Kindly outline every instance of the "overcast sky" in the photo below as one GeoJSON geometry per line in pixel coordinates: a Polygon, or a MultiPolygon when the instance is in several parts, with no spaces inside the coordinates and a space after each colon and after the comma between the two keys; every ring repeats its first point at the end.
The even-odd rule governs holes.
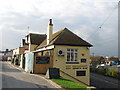
{"type": "Polygon", "coordinates": [[[19,47],[21,39],[25,37],[26,34],[28,34],[28,26],[30,27],[29,32],[43,33],[47,33],[47,24],[49,19],[52,18],[53,20],[54,28],[54,32],[55,32],[62,29],[66,27],[80,37],[92,44],[93,46],[91,49],[91,54],[94,53],[95,55],[112,56],[117,56],[118,54],[118,9],[117,5],[119,0],[0,0],[0,49],[5,50],[6,48],[11,49],[13,49],[19,47]],[[102,26],[102,27],[99,26],[103,25],[102,26]]]}

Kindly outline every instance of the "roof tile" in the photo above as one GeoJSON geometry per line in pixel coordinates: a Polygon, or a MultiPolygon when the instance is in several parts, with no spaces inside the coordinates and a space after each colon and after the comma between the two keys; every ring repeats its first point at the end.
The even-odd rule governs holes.
{"type": "MultiPolygon", "coordinates": [[[[57,32],[52,35],[52,39],[49,44],[50,45],[64,45],[77,46],[86,46],[91,47],[92,45],[87,42],[72,32],[66,28],[63,29],[57,32]]],[[[44,46],[47,46],[47,40],[46,39],[36,48],[38,49],[44,46]]]]}

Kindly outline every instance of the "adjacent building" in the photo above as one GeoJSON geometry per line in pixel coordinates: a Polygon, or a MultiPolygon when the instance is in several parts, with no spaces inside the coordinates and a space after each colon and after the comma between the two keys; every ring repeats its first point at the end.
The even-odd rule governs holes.
{"type": "Polygon", "coordinates": [[[10,50],[6,49],[6,51],[0,51],[0,60],[6,61],[9,60],[9,62],[12,58],[13,50],[10,50]]]}
{"type": "Polygon", "coordinates": [[[22,57],[21,56],[24,52],[24,47],[20,47],[13,50],[12,60],[12,64],[13,63],[16,65],[20,66],[21,59],[22,57]]]}
{"type": "Polygon", "coordinates": [[[44,41],[46,37],[46,34],[38,34],[34,33],[30,33],[24,37],[26,38],[22,40],[22,44],[21,44],[23,48],[24,46],[25,50],[22,56],[21,63],[21,65],[20,66],[25,69],[26,72],[32,72],[34,71],[30,69],[33,68],[33,64],[30,63],[32,63],[34,58],[34,54],[31,54],[32,51],[35,51],[37,46],[41,43],[43,42],[41,41],[44,41]]]}
{"type": "Polygon", "coordinates": [[[30,34],[26,35],[25,39],[25,43],[26,51],[27,52],[35,51],[37,46],[45,40],[46,36],[46,34],[41,34],[29,33],[30,34]]]}

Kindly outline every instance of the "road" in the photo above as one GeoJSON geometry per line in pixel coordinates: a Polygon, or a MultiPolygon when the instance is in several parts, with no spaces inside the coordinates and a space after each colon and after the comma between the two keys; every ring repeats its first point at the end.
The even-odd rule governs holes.
{"type": "Polygon", "coordinates": [[[11,65],[4,61],[5,62],[0,61],[0,64],[2,64],[2,73],[0,70],[0,75],[1,73],[0,77],[2,74],[2,88],[44,88],[42,89],[47,88],[56,88],[57,90],[56,86],[55,86],[46,80],[42,78],[32,75],[29,74],[17,69],[11,65]]]}
{"type": "Polygon", "coordinates": [[[116,79],[115,79],[108,77],[97,74],[93,73],[92,72],[90,77],[91,83],[91,85],[96,87],[100,89],[101,90],[105,89],[107,90],[111,89],[109,90],[113,89],[116,90],[120,90],[120,81],[119,81],[116,79]]]}
{"type": "MultiPolygon", "coordinates": [[[[37,88],[35,89],[44,88],[42,89],[47,88],[56,88],[55,90],[57,89],[56,86],[55,86],[46,80],[42,78],[26,73],[23,71],[17,69],[11,65],[4,61],[5,62],[0,61],[0,79],[3,79],[1,80],[0,81],[1,81],[2,81],[2,88],[37,88]]],[[[107,77],[100,75],[92,73],[91,74],[91,78],[90,76],[91,82],[91,86],[94,86],[98,88],[102,88],[102,89],[99,90],[103,90],[103,88],[104,88],[108,89],[113,88],[111,89],[120,87],[119,85],[118,87],[118,80],[108,77],[107,77]]],[[[1,86],[1,82],[0,83],[0,87],[1,86]]],[[[117,89],[113,89],[116,90],[117,90],[117,89]]]]}

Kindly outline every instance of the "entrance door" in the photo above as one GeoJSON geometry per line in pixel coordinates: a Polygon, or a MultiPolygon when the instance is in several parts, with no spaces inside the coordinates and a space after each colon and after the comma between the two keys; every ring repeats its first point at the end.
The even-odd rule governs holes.
{"type": "Polygon", "coordinates": [[[41,57],[36,57],[34,65],[34,73],[44,73],[45,74],[47,72],[48,68],[52,68],[53,66],[53,56],[50,56],[49,59],[49,63],[46,59],[48,58],[45,58],[41,59],[41,57]]]}
{"type": "Polygon", "coordinates": [[[23,69],[25,69],[25,55],[23,53],[23,69]]]}

